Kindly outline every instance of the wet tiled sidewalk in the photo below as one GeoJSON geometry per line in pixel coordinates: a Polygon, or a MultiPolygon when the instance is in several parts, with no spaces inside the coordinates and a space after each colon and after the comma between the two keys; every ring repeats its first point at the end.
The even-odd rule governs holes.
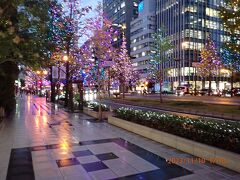
{"type": "Polygon", "coordinates": [[[36,98],[28,96],[18,100],[17,110],[14,119],[3,122],[0,126],[0,180],[22,180],[34,179],[39,180],[69,180],[76,179],[85,180],[126,179],[132,180],[139,179],[144,179],[149,180],[154,179],[158,180],[171,179],[240,179],[240,174],[209,163],[201,164],[197,163],[191,164],[181,164],[181,166],[170,164],[165,160],[173,157],[184,158],[192,158],[192,156],[126,131],[108,124],[106,122],[100,123],[94,122],[92,118],[83,114],[70,114],[49,103],[46,103],[44,98],[36,98]]]}

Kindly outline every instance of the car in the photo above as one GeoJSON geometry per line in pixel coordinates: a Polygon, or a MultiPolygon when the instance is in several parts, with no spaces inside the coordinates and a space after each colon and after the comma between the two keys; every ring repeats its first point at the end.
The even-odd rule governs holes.
{"type": "Polygon", "coordinates": [[[223,96],[227,97],[231,97],[231,90],[223,90],[222,92],[223,96]]]}
{"type": "MultiPolygon", "coordinates": [[[[199,92],[199,93],[201,96],[208,95],[209,91],[209,89],[203,88],[205,89],[201,89],[199,92]]],[[[213,93],[212,89],[211,91],[210,89],[210,95],[214,94],[213,93]]]]}
{"type": "Polygon", "coordinates": [[[212,94],[213,96],[217,96],[221,97],[222,96],[222,92],[220,90],[216,89],[217,90],[212,90],[212,94]]]}
{"type": "Polygon", "coordinates": [[[176,94],[177,96],[184,95],[188,93],[188,87],[184,86],[178,86],[176,89],[176,94]]]}
{"type": "Polygon", "coordinates": [[[232,90],[233,96],[240,96],[240,88],[233,88],[232,90]]]}

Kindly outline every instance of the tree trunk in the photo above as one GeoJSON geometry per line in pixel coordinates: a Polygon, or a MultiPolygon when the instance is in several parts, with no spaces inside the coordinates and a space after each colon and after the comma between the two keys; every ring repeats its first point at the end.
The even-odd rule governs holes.
{"type": "Polygon", "coordinates": [[[54,103],[55,103],[56,92],[55,89],[56,86],[54,82],[51,82],[51,102],[54,103]]]}
{"type": "Polygon", "coordinates": [[[73,86],[72,81],[69,81],[69,103],[68,101],[69,108],[71,112],[74,112],[73,95],[73,86]]]}
{"type": "Polygon", "coordinates": [[[122,99],[126,98],[125,97],[125,83],[122,83],[122,99]]]}
{"type": "Polygon", "coordinates": [[[159,89],[160,93],[160,103],[164,102],[163,101],[162,96],[162,81],[160,79],[160,91],[159,89]]]}
{"type": "Polygon", "coordinates": [[[69,97],[69,86],[70,88],[69,83],[69,76],[70,78],[69,69],[69,62],[67,62],[66,65],[66,86],[65,101],[65,107],[68,107],[69,97]]]}
{"type": "Polygon", "coordinates": [[[80,97],[79,106],[79,110],[82,111],[83,109],[83,97],[84,99],[83,94],[83,81],[80,81],[79,85],[78,83],[79,97],[80,95],[79,99],[80,97]]]}
{"type": "Polygon", "coordinates": [[[209,79],[209,83],[208,96],[212,95],[211,94],[211,86],[212,76],[210,74],[209,79]]]}
{"type": "Polygon", "coordinates": [[[55,99],[56,95],[55,87],[56,85],[53,79],[53,67],[50,68],[51,73],[50,77],[51,87],[51,102],[54,103],[55,103],[55,99]]]}
{"type": "Polygon", "coordinates": [[[14,86],[15,81],[18,77],[19,71],[17,64],[13,63],[15,62],[6,61],[6,62],[0,64],[0,107],[2,107],[4,109],[5,113],[5,115],[10,115],[10,113],[14,110],[16,105],[15,94],[15,84],[14,86]]]}
{"type": "Polygon", "coordinates": [[[98,91],[98,99],[99,107],[98,111],[99,109],[98,114],[98,120],[101,121],[102,119],[102,113],[101,100],[101,93],[99,88],[98,91]]]}

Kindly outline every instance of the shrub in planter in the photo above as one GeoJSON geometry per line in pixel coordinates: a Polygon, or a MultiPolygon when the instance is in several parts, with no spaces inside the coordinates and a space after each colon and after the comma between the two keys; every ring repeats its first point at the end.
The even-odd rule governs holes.
{"type": "Polygon", "coordinates": [[[83,100],[83,105],[84,107],[88,107],[88,104],[89,102],[85,100],[83,100]]]}
{"type": "MultiPolygon", "coordinates": [[[[88,108],[93,109],[91,110],[98,111],[99,109],[99,103],[97,102],[89,102],[88,104],[88,108]]],[[[109,107],[108,109],[107,105],[101,104],[102,111],[109,111],[109,107]]]]}
{"type": "Polygon", "coordinates": [[[165,113],[161,113],[148,111],[136,110],[129,108],[120,108],[115,110],[114,111],[116,117],[139,124],[159,130],[193,140],[198,142],[203,143],[217,147],[235,152],[240,154],[240,122],[233,122],[213,120],[209,120],[201,118],[197,119],[193,119],[189,118],[165,113]]]}

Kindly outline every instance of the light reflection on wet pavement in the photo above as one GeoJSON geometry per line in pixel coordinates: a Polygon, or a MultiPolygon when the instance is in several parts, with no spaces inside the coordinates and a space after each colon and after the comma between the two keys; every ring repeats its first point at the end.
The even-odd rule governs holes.
{"type": "Polygon", "coordinates": [[[202,179],[206,177],[209,179],[230,178],[240,178],[237,173],[227,170],[221,167],[208,164],[183,165],[182,167],[168,164],[165,159],[172,157],[192,157],[192,156],[178,151],[171,148],[110,125],[106,122],[98,123],[92,123],[92,118],[84,114],[79,113],[69,114],[54,104],[46,103],[45,98],[41,98],[30,96],[17,99],[16,113],[14,117],[1,123],[0,128],[0,179],[34,179],[47,179],[51,180],[72,179],[129,179],[168,179],[172,178],[187,179],[202,179]]]}

